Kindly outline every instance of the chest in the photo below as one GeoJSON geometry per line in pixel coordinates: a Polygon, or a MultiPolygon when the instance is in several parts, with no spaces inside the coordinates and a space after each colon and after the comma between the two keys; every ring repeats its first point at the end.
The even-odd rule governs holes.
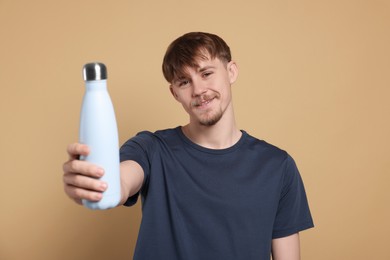
{"type": "Polygon", "coordinates": [[[169,160],[165,158],[155,158],[150,176],[149,193],[156,191],[160,193],[155,195],[180,209],[184,211],[196,211],[207,212],[234,215],[239,215],[244,212],[260,217],[266,212],[275,212],[280,198],[280,193],[283,177],[283,167],[277,162],[250,152],[240,152],[242,153],[219,154],[175,153],[170,154],[169,160]]]}

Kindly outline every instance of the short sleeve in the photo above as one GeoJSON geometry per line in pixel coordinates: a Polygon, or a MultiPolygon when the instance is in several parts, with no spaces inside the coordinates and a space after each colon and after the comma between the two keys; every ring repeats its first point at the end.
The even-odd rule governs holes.
{"type": "MultiPolygon", "coordinates": [[[[145,184],[149,178],[150,166],[150,147],[152,144],[152,133],[145,131],[139,133],[135,136],[130,139],[123,144],[120,149],[120,161],[122,162],[128,160],[132,160],[138,163],[142,168],[145,174],[143,186],[141,188],[141,192],[145,188],[145,184]]],[[[137,201],[139,196],[139,192],[128,198],[124,205],[126,206],[130,206],[134,205],[137,201]]]]}
{"type": "Polygon", "coordinates": [[[303,182],[297,167],[292,157],[288,155],[285,164],[285,169],[278,207],[273,229],[273,239],[278,238],[285,237],[304,230],[314,227],[314,225],[309,207],[307,198],[303,182]]]}

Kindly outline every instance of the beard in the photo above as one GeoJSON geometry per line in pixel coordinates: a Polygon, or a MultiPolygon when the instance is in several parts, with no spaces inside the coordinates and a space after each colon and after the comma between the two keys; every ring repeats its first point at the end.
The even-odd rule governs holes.
{"type": "MultiPolygon", "coordinates": [[[[197,120],[200,125],[203,126],[212,126],[219,122],[219,121],[222,117],[224,113],[224,112],[221,107],[217,108],[211,108],[207,110],[201,112],[196,116],[198,120],[197,120]]],[[[217,101],[220,97],[219,93],[214,95],[204,95],[197,99],[193,101],[192,100],[191,106],[196,109],[196,107],[200,106],[203,102],[208,100],[212,102],[214,102],[212,100],[216,99],[217,101]]]]}
{"type": "Polygon", "coordinates": [[[214,113],[215,114],[209,115],[207,112],[206,115],[202,115],[199,119],[199,124],[203,126],[212,126],[216,124],[222,118],[223,114],[224,113],[220,110],[219,110],[214,113]]]}

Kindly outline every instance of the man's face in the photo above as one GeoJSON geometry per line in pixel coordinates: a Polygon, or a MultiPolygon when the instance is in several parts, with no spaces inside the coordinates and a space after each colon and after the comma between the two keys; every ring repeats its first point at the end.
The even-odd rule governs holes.
{"type": "Polygon", "coordinates": [[[196,122],[204,126],[210,126],[216,124],[223,116],[228,108],[231,108],[231,84],[236,80],[238,72],[236,65],[233,61],[226,64],[216,58],[214,59],[204,59],[198,60],[198,67],[188,67],[184,68],[185,74],[173,81],[170,87],[172,93],[176,100],[181,103],[183,107],[190,116],[190,122],[195,123],[196,122]]]}

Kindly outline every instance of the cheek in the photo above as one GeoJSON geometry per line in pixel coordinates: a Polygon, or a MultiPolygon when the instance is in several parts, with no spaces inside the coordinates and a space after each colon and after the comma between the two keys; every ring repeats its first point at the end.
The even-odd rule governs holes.
{"type": "Polygon", "coordinates": [[[170,91],[170,92],[175,99],[177,99],[177,94],[172,88],[171,86],[170,91]]]}
{"type": "Polygon", "coordinates": [[[189,114],[191,113],[190,107],[182,103],[181,103],[184,110],[189,114]]]}
{"type": "Polygon", "coordinates": [[[180,103],[181,103],[184,108],[189,105],[191,101],[186,98],[187,97],[186,93],[182,92],[173,92],[172,94],[176,101],[180,103]]]}
{"type": "Polygon", "coordinates": [[[186,96],[183,94],[186,94],[181,92],[183,91],[176,91],[178,90],[174,91],[172,90],[171,92],[173,97],[176,98],[174,99],[180,103],[184,102],[183,101],[183,97],[186,96]]]}

